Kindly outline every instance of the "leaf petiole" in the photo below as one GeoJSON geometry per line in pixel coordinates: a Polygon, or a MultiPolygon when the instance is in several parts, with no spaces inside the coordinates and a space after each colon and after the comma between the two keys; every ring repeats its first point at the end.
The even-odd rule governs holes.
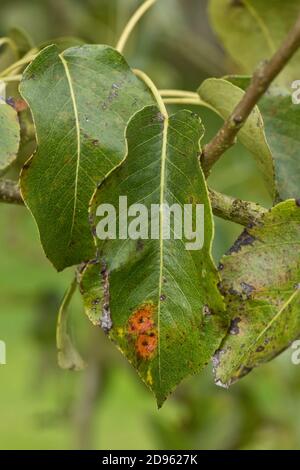
{"type": "Polygon", "coordinates": [[[123,51],[132,32],[136,26],[137,24],[144,15],[154,4],[158,0],[146,0],[136,11],[130,19],[124,29],[117,44],[116,49],[118,52],[123,53],[123,51]]]}
{"type": "Polygon", "coordinates": [[[1,73],[0,79],[2,79],[5,77],[9,76],[11,73],[12,72],[18,69],[24,65],[26,65],[28,64],[36,58],[37,54],[35,53],[36,51],[36,49],[34,49],[31,51],[21,59],[10,66],[3,71],[1,73]]]}

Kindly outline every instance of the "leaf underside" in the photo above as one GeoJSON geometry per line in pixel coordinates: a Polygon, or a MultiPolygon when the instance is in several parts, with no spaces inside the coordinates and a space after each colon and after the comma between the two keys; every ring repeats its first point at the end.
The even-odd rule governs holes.
{"type": "Polygon", "coordinates": [[[288,347],[300,334],[300,201],[293,199],[280,203],[265,215],[261,225],[246,229],[232,248],[230,254],[224,257],[220,265],[222,281],[222,287],[228,312],[232,320],[229,331],[214,359],[215,375],[217,384],[228,386],[247,374],[255,367],[272,359],[288,347]]]}
{"type": "MultiPolygon", "coordinates": [[[[238,135],[240,141],[253,155],[264,177],[268,191],[274,200],[276,196],[275,177],[274,163],[271,151],[266,138],[263,119],[257,105],[252,112],[238,135]]],[[[235,107],[240,101],[244,95],[244,91],[234,84],[225,79],[220,79],[212,78],[204,81],[198,90],[198,94],[203,101],[207,103],[225,120],[230,116],[235,107]]]]}
{"type": "Polygon", "coordinates": [[[0,96],[0,175],[4,174],[11,165],[15,160],[17,155],[20,141],[20,127],[17,113],[14,108],[2,101],[0,96]]]}
{"type": "MultiPolygon", "coordinates": [[[[300,197],[300,189],[299,185],[300,177],[300,159],[299,155],[300,135],[300,106],[292,102],[291,94],[284,89],[276,86],[270,88],[267,94],[260,100],[259,107],[263,120],[265,135],[274,161],[275,175],[275,183],[277,199],[282,200],[300,197]]],[[[251,78],[243,76],[229,76],[225,79],[244,90],[248,87],[251,78]]],[[[255,150],[249,147],[250,152],[255,150]]],[[[259,151],[263,152],[262,147],[259,151]]]]}
{"type": "Polygon", "coordinates": [[[125,130],[127,123],[133,114],[145,106],[153,103],[152,96],[144,84],[137,79],[121,55],[111,47],[98,45],[85,45],[68,49],[60,54],[57,46],[50,46],[43,50],[25,71],[20,88],[21,94],[28,103],[34,118],[37,136],[38,148],[34,156],[24,167],[21,177],[21,191],[26,204],[31,211],[37,223],[41,239],[46,255],[58,270],[94,258],[95,247],[90,232],[88,217],[88,205],[96,187],[111,170],[122,161],[126,153],[125,130]]]}
{"type": "MultiPolygon", "coordinates": [[[[211,257],[211,246],[213,233],[212,214],[205,181],[198,161],[199,143],[204,131],[198,117],[187,111],[180,112],[168,119],[164,118],[157,108],[152,106],[136,114],[127,128],[128,154],[124,163],[110,174],[97,191],[91,207],[91,218],[95,227],[97,223],[96,210],[100,203],[108,203],[117,208],[119,195],[128,196],[128,207],[137,202],[143,204],[150,210],[151,204],[194,204],[204,204],[204,219],[205,240],[202,250],[186,251],[184,240],[163,239],[161,231],[157,239],[98,240],[99,259],[86,267],[82,275],[81,288],[87,313],[94,323],[102,326],[135,368],[143,380],[154,393],[160,407],[167,396],[185,376],[199,372],[208,362],[220,343],[226,329],[226,321],[223,310],[223,301],[217,288],[218,276],[211,257]]],[[[117,212],[117,226],[123,225],[117,212]]],[[[152,225],[149,219],[149,232],[152,225]]]]}

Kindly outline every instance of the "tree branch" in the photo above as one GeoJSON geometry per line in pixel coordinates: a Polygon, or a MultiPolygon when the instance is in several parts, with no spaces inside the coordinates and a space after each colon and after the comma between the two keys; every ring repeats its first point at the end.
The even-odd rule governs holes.
{"type": "Polygon", "coordinates": [[[205,174],[208,175],[212,166],[216,163],[223,153],[235,143],[236,137],[239,131],[243,126],[257,103],[269,87],[272,82],[289,61],[300,46],[300,15],[294,26],[278,50],[270,60],[262,63],[257,69],[254,74],[250,85],[246,91],[243,97],[212,141],[205,146],[201,158],[202,166],[205,174]]]}
{"type": "MultiPolygon", "coordinates": [[[[246,226],[250,223],[256,223],[259,219],[268,210],[256,204],[238,199],[222,194],[210,189],[209,194],[214,215],[233,222],[246,226]]],[[[17,183],[9,180],[0,180],[0,203],[7,203],[11,204],[24,205],[24,203],[17,183]]]]}
{"type": "Polygon", "coordinates": [[[245,201],[222,194],[210,189],[209,192],[210,199],[214,215],[241,225],[246,226],[250,224],[256,224],[261,218],[268,210],[255,203],[251,202],[245,201]]]}
{"type": "Polygon", "coordinates": [[[18,184],[16,182],[9,180],[0,179],[0,202],[15,204],[22,205],[24,204],[19,188],[18,184]]]}

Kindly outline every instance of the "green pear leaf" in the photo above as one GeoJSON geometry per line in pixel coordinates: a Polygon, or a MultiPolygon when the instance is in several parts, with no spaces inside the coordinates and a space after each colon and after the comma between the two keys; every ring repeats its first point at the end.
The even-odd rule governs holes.
{"type": "Polygon", "coordinates": [[[279,204],[263,216],[261,224],[245,230],[233,246],[229,254],[222,259],[220,267],[222,280],[221,289],[225,297],[228,313],[232,319],[229,331],[214,359],[216,382],[220,385],[228,386],[244,376],[254,368],[272,359],[288,347],[300,334],[300,201],[292,199],[279,204]]]}
{"type": "Polygon", "coordinates": [[[29,35],[21,28],[17,28],[15,27],[10,29],[8,36],[11,40],[14,45],[17,57],[20,59],[21,58],[31,50],[34,46],[33,42],[29,35]]]}
{"type": "Polygon", "coordinates": [[[80,38],[75,37],[71,36],[62,36],[64,37],[53,38],[44,42],[40,44],[39,43],[38,50],[40,51],[45,48],[51,45],[54,45],[58,47],[59,52],[63,52],[65,50],[76,46],[80,46],[85,44],[85,41],[80,38]]]}
{"type": "Polygon", "coordinates": [[[24,200],[35,218],[39,229],[41,241],[47,256],[58,270],[91,259],[95,250],[88,219],[88,204],[97,186],[110,171],[123,160],[126,151],[125,130],[127,123],[133,114],[145,106],[153,103],[152,96],[144,84],[137,79],[122,56],[111,47],[99,45],[85,45],[68,49],[61,54],[54,44],[43,50],[25,71],[20,88],[20,92],[29,105],[35,122],[38,146],[36,153],[25,165],[21,177],[21,189],[24,200]]]}
{"type": "MultiPolygon", "coordinates": [[[[210,0],[209,10],[212,27],[220,38],[225,48],[234,60],[240,67],[240,72],[252,74],[260,62],[270,58],[276,51],[294,24],[300,12],[299,0],[271,0],[210,0]]],[[[277,79],[278,83],[288,86],[297,78],[298,74],[300,59],[300,52],[298,52],[277,79]]]]}
{"type": "MultiPolygon", "coordinates": [[[[274,162],[270,148],[267,141],[264,129],[264,123],[260,111],[256,105],[246,122],[238,134],[238,138],[243,145],[252,153],[264,177],[270,195],[274,199],[276,194],[274,162]]],[[[228,118],[236,106],[240,102],[245,92],[237,86],[224,79],[211,78],[204,81],[198,89],[198,93],[202,101],[206,103],[218,113],[224,120],[228,118]]]]}
{"type": "Polygon", "coordinates": [[[1,100],[0,96],[0,175],[4,174],[11,165],[16,159],[19,147],[20,141],[20,127],[18,117],[16,110],[5,102],[1,100]]]}
{"type": "MultiPolygon", "coordinates": [[[[300,197],[300,189],[299,185],[300,177],[300,158],[299,154],[300,136],[300,105],[293,102],[291,94],[282,87],[272,86],[268,93],[263,96],[259,103],[259,109],[263,118],[264,130],[269,147],[271,151],[275,169],[275,182],[277,197],[278,200],[282,200],[300,197]]],[[[244,90],[246,90],[252,78],[243,76],[229,76],[225,79],[244,90]]],[[[251,152],[253,148],[248,147],[251,152]]]]}
{"type": "MultiPolygon", "coordinates": [[[[213,218],[205,180],[199,164],[199,143],[203,133],[203,127],[198,116],[188,111],[182,111],[168,118],[164,117],[155,106],[150,106],[136,114],[127,127],[128,154],[126,160],[104,180],[98,189],[91,205],[91,219],[93,227],[97,230],[97,208],[102,204],[110,204],[116,208],[117,231],[116,239],[98,240],[98,259],[87,266],[82,274],[81,289],[87,314],[96,325],[101,325],[139,373],[142,379],[154,393],[160,407],[169,394],[185,376],[199,372],[208,362],[220,343],[227,323],[223,308],[223,301],[217,287],[218,275],[211,257],[211,249],[213,234],[213,218]],[[153,205],[167,204],[170,208],[175,202],[181,209],[186,204],[192,204],[194,224],[196,205],[204,205],[204,219],[201,226],[204,231],[204,245],[196,250],[187,249],[186,239],[178,239],[179,228],[172,225],[172,235],[169,239],[163,235],[164,210],[160,212],[159,223],[149,216],[147,235],[123,239],[119,231],[128,225],[124,220],[124,210],[119,209],[119,196],[126,196],[128,208],[137,203],[147,210],[144,220],[147,220],[153,205]],[[161,227],[157,236],[150,236],[157,226],[161,227]]],[[[130,225],[134,221],[129,217],[130,225]]]]}

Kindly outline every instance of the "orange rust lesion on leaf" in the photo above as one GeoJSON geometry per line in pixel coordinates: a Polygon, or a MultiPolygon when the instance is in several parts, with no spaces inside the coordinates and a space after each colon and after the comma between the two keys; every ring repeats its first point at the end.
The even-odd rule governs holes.
{"type": "Polygon", "coordinates": [[[139,356],[143,358],[144,359],[148,359],[152,357],[157,347],[157,336],[155,332],[151,332],[150,334],[143,334],[138,337],[136,344],[136,350],[139,356]]]}
{"type": "Polygon", "coordinates": [[[149,303],[148,304],[144,304],[133,312],[133,313],[129,319],[129,324],[128,329],[130,334],[140,334],[144,333],[148,331],[154,327],[154,322],[153,318],[154,312],[154,305],[149,303]]]}
{"type": "Polygon", "coordinates": [[[153,303],[149,302],[141,305],[133,312],[128,321],[128,333],[134,337],[135,341],[135,347],[137,355],[143,359],[150,359],[156,351],[157,345],[157,331],[155,325],[154,319],[155,307],[153,303]]]}

